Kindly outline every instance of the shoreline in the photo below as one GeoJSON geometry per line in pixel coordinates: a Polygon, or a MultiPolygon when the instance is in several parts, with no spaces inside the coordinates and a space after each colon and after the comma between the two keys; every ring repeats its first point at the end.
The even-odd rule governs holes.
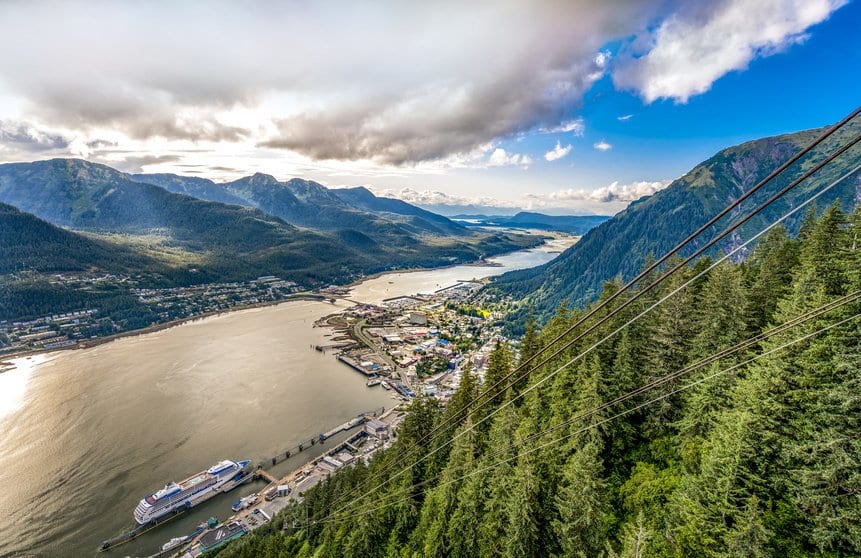
{"type": "Polygon", "coordinates": [[[263,308],[280,305],[280,304],[305,300],[316,302],[323,302],[328,298],[322,295],[309,293],[303,293],[281,300],[255,303],[239,306],[225,310],[208,312],[162,323],[149,325],[143,328],[131,330],[93,339],[88,339],[71,346],[49,349],[40,349],[11,353],[0,356],[0,375],[13,367],[11,360],[30,357],[35,355],[93,348],[97,346],[125,338],[154,333],[196,321],[247,310],[263,308]]]}
{"type": "MultiPolygon", "coordinates": [[[[535,235],[543,239],[543,243],[529,248],[523,248],[490,256],[474,261],[463,263],[454,263],[442,266],[425,268],[410,268],[386,271],[370,274],[346,284],[337,286],[344,288],[352,288],[368,280],[372,280],[388,274],[407,274],[448,269],[461,266],[478,267],[503,267],[504,264],[490,261],[491,259],[502,257],[519,252],[538,250],[545,246],[550,245],[552,241],[568,237],[575,239],[568,247],[576,243],[581,237],[564,233],[555,233],[551,231],[540,231],[540,234],[536,233],[535,235]]],[[[545,250],[550,254],[559,254],[564,252],[565,248],[558,250],[545,250]]]]}
{"type": "MultiPolygon", "coordinates": [[[[356,302],[344,297],[333,297],[313,292],[308,292],[291,296],[282,300],[255,303],[219,311],[208,312],[162,323],[150,325],[142,328],[126,331],[95,339],[88,339],[71,346],[49,349],[39,349],[10,353],[0,356],[0,374],[14,368],[10,360],[30,357],[35,355],[93,348],[97,346],[115,341],[120,339],[153,333],[180,326],[194,321],[251,309],[270,307],[285,303],[301,300],[306,300],[322,302],[330,298],[336,298],[350,302],[356,302]]],[[[451,264],[437,267],[396,270],[385,271],[365,276],[350,283],[337,286],[351,289],[368,280],[372,280],[388,274],[399,274],[441,270],[461,266],[488,267],[501,267],[502,264],[491,263],[487,257],[473,262],[451,264]]],[[[517,252],[537,249],[550,243],[545,237],[544,243],[531,248],[525,248],[495,255],[489,258],[500,257],[517,252]]]]}

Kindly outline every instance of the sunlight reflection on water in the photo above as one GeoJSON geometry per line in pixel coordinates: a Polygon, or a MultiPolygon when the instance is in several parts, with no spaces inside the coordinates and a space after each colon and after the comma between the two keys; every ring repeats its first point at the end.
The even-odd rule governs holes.
{"type": "Polygon", "coordinates": [[[28,382],[37,366],[48,360],[48,355],[36,355],[31,357],[19,358],[10,360],[11,367],[0,373],[0,420],[18,409],[22,406],[26,395],[28,382]]]}

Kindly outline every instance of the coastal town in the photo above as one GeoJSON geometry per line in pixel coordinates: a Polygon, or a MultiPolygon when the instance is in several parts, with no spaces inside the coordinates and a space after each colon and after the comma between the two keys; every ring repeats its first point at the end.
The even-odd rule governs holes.
{"type": "MultiPolygon", "coordinates": [[[[458,387],[464,366],[468,363],[480,379],[483,375],[488,356],[496,342],[501,339],[501,329],[493,312],[474,303],[473,296],[483,285],[477,281],[462,281],[430,294],[392,297],[383,301],[381,305],[357,304],[344,311],[324,318],[317,324],[334,328],[333,344],[319,350],[335,350],[335,357],[351,368],[367,377],[369,386],[380,385],[395,392],[407,401],[418,394],[446,401],[458,387]]],[[[334,296],[344,296],[344,292],[328,292],[334,296]]]]}
{"type": "MultiPolygon", "coordinates": [[[[444,404],[455,392],[467,367],[482,381],[490,354],[497,343],[506,342],[494,312],[476,305],[473,296],[483,284],[476,281],[461,281],[430,294],[392,297],[377,305],[356,303],[344,310],[320,319],[314,326],[331,328],[331,344],[314,346],[314,350],[329,353],[345,365],[345,373],[360,373],[366,378],[368,389],[388,389],[395,405],[379,415],[362,414],[309,443],[321,443],[339,431],[351,431],[349,438],[282,478],[275,478],[264,470],[267,463],[259,463],[254,477],[268,482],[264,488],[241,497],[232,508],[233,514],[221,523],[214,519],[188,535],[167,541],[160,552],[153,554],[151,558],[174,556],[192,558],[205,554],[270,522],[275,515],[339,469],[363,461],[367,463],[378,450],[389,447],[397,435],[397,428],[407,413],[410,402],[417,396],[436,398],[444,404]]],[[[331,287],[321,292],[325,296],[349,300],[350,290],[344,287],[331,287]]]]}
{"type": "MultiPolygon", "coordinates": [[[[142,287],[132,279],[117,276],[57,275],[54,280],[99,289],[122,282],[134,297],[134,303],[146,308],[154,318],[151,326],[129,330],[126,324],[87,307],[35,319],[0,323],[0,352],[3,356],[88,347],[119,337],[152,331],[198,318],[304,298],[326,304],[308,325],[320,331],[307,349],[333,361],[343,375],[360,375],[364,388],[388,397],[392,404],[359,414],[331,429],[301,440],[287,440],[292,446],[275,455],[252,462],[239,488],[229,515],[213,517],[182,536],[160,538],[159,523],[142,525],[102,542],[100,549],[112,552],[147,532],[147,546],[158,543],[160,550],[148,549],[152,558],[193,557],[206,554],[269,523],[292,503],[301,502],[306,493],[343,467],[370,461],[379,450],[389,447],[398,436],[398,429],[408,412],[412,401],[418,397],[433,398],[445,405],[458,388],[467,369],[482,382],[491,353],[498,343],[508,343],[501,328],[502,308],[484,302],[479,293],[488,279],[454,279],[472,276],[469,266],[427,282],[408,280],[421,293],[409,294],[394,275],[375,277],[368,283],[345,286],[334,285],[315,291],[306,291],[276,276],[263,276],[247,282],[206,284],[183,288],[142,287]],[[295,457],[289,471],[275,466],[295,457]]],[[[563,235],[548,242],[542,251],[554,253],[577,240],[563,235]]],[[[483,266],[496,270],[496,262],[481,262],[483,266]]]]}
{"type": "Polygon", "coordinates": [[[90,290],[128,289],[135,307],[121,307],[109,314],[94,308],[84,307],[60,313],[28,319],[0,320],[0,356],[20,353],[90,346],[96,342],[145,327],[157,327],[240,308],[273,303],[305,295],[303,289],[295,283],[275,276],[264,276],[250,281],[221,283],[207,283],[185,287],[163,288],[139,287],[135,278],[104,274],[56,274],[51,277],[51,284],[75,289],[90,290]]]}

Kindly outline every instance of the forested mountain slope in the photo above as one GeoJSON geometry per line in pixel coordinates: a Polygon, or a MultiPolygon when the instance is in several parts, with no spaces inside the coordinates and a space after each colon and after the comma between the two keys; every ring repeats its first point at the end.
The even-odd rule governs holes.
{"type": "MultiPolygon", "coordinates": [[[[701,164],[660,192],[635,202],[608,221],[591,230],[580,241],[554,260],[540,267],[507,273],[494,281],[491,293],[523,301],[514,322],[524,323],[528,308],[532,308],[539,320],[546,320],[564,299],[574,306],[581,306],[597,297],[604,281],[617,277],[627,280],[635,276],[649,256],[665,253],[815,138],[823,130],[809,130],[801,132],[752,141],[723,150],[701,164]]],[[[759,214],[717,246],[725,251],[748,238],[806,198],[815,189],[833,180],[861,162],[861,148],[856,146],[759,214]]],[[[843,128],[780,176],[695,241],[682,255],[689,253],[710,240],[727,225],[789,183],[841,144],[861,132],[861,124],[856,122],[843,128]]],[[[861,180],[854,176],[823,197],[820,203],[824,207],[837,198],[848,211],[861,199],[861,180]]],[[[790,234],[798,231],[800,217],[787,223],[790,234]]]]}
{"type": "MultiPolygon", "coordinates": [[[[167,255],[170,267],[178,271],[175,283],[246,280],[271,273],[310,286],[347,281],[366,274],[397,268],[425,267],[475,260],[479,257],[536,245],[540,238],[500,233],[436,237],[426,244],[400,225],[385,221],[379,230],[385,239],[375,238],[379,231],[367,222],[368,213],[352,212],[360,221],[350,222],[337,212],[331,215],[332,221],[342,223],[339,229],[314,230],[294,225],[277,216],[255,208],[172,193],[159,186],[142,182],[107,166],[74,159],[55,159],[43,161],[0,165],[0,200],[58,226],[101,234],[123,235],[135,246],[152,245],[151,256],[167,255]]],[[[308,184],[304,191],[294,185],[289,188],[264,175],[256,175],[233,187],[238,192],[254,191],[259,200],[271,195],[282,201],[294,199],[306,214],[326,215],[325,200],[345,203],[320,185],[308,184]],[[300,202],[293,191],[306,201],[300,202]]],[[[199,179],[181,180],[184,190],[201,196],[203,191],[231,203],[233,194],[215,194],[208,183],[199,179]]],[[[71,271],[86,264],[69,262],[71,271]]],[[[24,265],[10,261],[8,268],[24,265]]],[[[128,246],[118,253],[128,253],[128,246]]]]}
{"type": "MultiPolygon", "coordinates": [[[[313,557],[442,557],[505,556],[668,557],[858,556],[861,552],[861,438],[858,433],[861,410],[861,304],[859,298],[702,367],[690,365],[861,289],[861,248],[857,240],[861,211],[848,216],[832,204],[816,222],[809,212],[796,241],[779,227],[770,233],[743,264],[724,263],[586,355],[587,348],[696,274],[687,268],[545,365],[528,371],[527,379],[485,395],[480,406],[474,397],[506,376],[516,358],[504,344],[493,352],[483,386],[468,374],[445,409],[430,400],[416,400],[392,447],[370,461],[342,469],[265,527],[217,552],[220,558],[313,557]],[[612,404],[619,397],[686,368],[688,373],[612,404]],[[458,425],[425,442],[425,435],[450,421],[458,425]]],[[[520,346],[520,360],[553,351],[544,345],[577,320],[581,311],[561,308],[538,334],[530,328],[520,346]]],[[[615,305],[633,296],[627,292],[615,305]]]]}
{"type": "Polygon", "coordinates": [[[409,240],[414,235],[455,235],[468,236],[472,234],[464,227],[448,219],[397,200],[376,197],[365,188],[329,189],[316,182],[296,178],[283,182],[270,175],[258,173],[221,184],[206,179],[168,174],[145,174],[133,175],[136,180],[158,185],[177,193],[185,193],[205,200],[229,202],[256,208],[296,225],[323,230],[354,229],[372,236],[391,239],[399,236],[409,240]]]}

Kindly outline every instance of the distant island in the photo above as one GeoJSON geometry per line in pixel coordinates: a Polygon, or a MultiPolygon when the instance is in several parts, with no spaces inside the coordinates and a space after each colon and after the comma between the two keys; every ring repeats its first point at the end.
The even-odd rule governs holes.
{"type": "Polygon", "coordinates": [[[571,215],[556,216],[533,212],[519,212],[512,216],[473,214],[461,214],[450,217],[451,219],[471,227],[482,226],[507,227],[526,229],[532,229],[561,232],[582,236],[595,227],[610,219],[610,216],[594,215],[575,216],[571,215]]]}

